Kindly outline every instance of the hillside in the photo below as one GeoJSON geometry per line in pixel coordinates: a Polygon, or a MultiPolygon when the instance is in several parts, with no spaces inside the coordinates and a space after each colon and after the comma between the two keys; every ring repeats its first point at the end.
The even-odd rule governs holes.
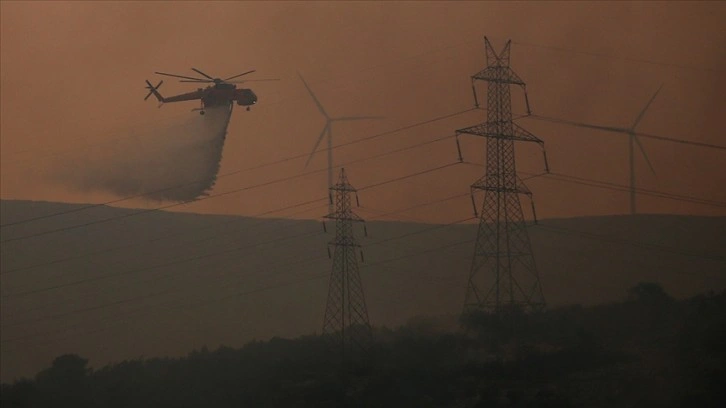
{"type": "Polygon", "coordinates": [[[421,319],[396,329],[375,329],[372,344],[365,350],[348,350],[344,365],[341,354],[322,335],[249,342],[240,348],[197,349],[180,358],[135,358],[92,369],[85,357],[74,354],[59,355],[32,379],[1,384],[0,403],[4,407],[131,407],[152,405],[158,407],[208,406],[221,407],[475,407],[558,407],[723,407],[726,402],[724,387],[726,357],[726,292],[705,294],[682,300],[674,300],[655,283],[641,283],[632,288],[626,301],[593,306],[552,308],[541,314],[512,316],[503,321],[479,314],[467,320],[468,331],[436,331],[432,319],[421,319]]]}
{"type": "MultiPolygon", "coordinates": [[[[185,355],[191,349],[224,345],[238,347],[255,338],[292,337],[320,331],[330,265],[325,247],[333,234],[325,234],[319,222],[157,212],[126,216],[138,211],[101,206],[79,212],[80,205],[5,200],[0,203],[2,225],[61,212],[66,214],[1,228],[2,313],[1,379],[32,375],[62,353],[77,353],[89,358],[93,367],[130,358],[185,355]],[[16,240],[11,239],[63,228],[67,230],[16,240]],[[71,226],[95,222],[79,229],[71,226]]],[[[529,230],[546,299],[551,306],[570,304],[590,305],[621,299],[628,289],[640,281],[657,281],[676,299],[726,287],[726,217],[697,217],[666,215],[644,215],[545,220],[529,230]]],[[[402,222],[369,222],[367,239],[361,237],[365,258],[362,275],[371,323],[377,326],[397,326],[419,315],[457,315],[461,308],[472,250],[475,228],[472,224],[444,227],[402,222]]]]}

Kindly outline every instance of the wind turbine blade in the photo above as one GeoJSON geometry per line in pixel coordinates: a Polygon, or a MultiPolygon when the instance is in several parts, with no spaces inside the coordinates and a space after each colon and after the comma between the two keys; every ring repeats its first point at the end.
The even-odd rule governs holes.
{"type": "Polygon", "coordinates": [[[300,73],[298,71],[298,74],[305,87],[317,106],[320,112],[326,119],[330,120],[329,116],[324,109],[322,105],[315,95],[314,94],[300,73]]]}
{"type": "Polygon", "coordinates": [[[306,169],[309,164],[314,154],[319,146],[325,135],[326,131],[328,131],[331,124],[327,123],[326,124],[326,125],[322,130],[313,148],[311,153],[306,162],[305,167],[306,169]]]}
{"type": "Polygon", "coordinates": [[[627,129],[613,127],[607,126],[593,125],[584,123],[565,121],[560,122],[563,123],[579,127],[587,128],[592,129],[612,132],[619,133],[628,133],[627,129]]]}
{"type": "Polygon", "coordinates": [[[228,80],[232,79],[255,72],[256,70],[253,69],[253,70],[248,71],[231,77],[224,79],[224,81],[228,81],[228,80]]]}
{"type": "Polygon", "coordinates": [[[215,79],[214,78],[197,69],[192,67],[191,69],[196,72],[211,80],[215,79]]]}
{"type": "Polygon", "coordinates": [[[656,97],[662,88],[664,84],[661,84],[657,91],[656,91],[643,109],[635,120],[631,128],[633,130],[635,129],[643,117],[645,113],[656,97]]]}
{"type": "Polygon", "coordinates": [[[630,135],[637,144],[642,154],[652,173],[655,174],[655,171],[653,166],[649,159],[649,158],[642,144],[635,134],[633,133],[630,135]]]}
{"type": "Polygon", "coordinates": [[[648,138],[675,143],[690,145],[722,150],[726,150],[726,146],[711,144],[688,140],[679,139],[646,133],[638,132],[633,132],[634,135],[639,136],[644,138],[648,138]]]}
{"type": "Polygon", "coordinates": [[[533,115],[531,117],[538,119],[544,120],[549,122],[562,124],[581,127],[612,132],[621,133],[628,133],[630,130],[619,128],[606,126],[594,125],[579,122],[575,122],[563,119],[547,117],[543,116],[533,115]]]}
{"type": "Polygon", "coordinates": [[[386,117],[378,116],[357,116],[355,117],[344,117],[332,118],[331,121],[345,121],[364,120],[383,119],[386,117]]]}

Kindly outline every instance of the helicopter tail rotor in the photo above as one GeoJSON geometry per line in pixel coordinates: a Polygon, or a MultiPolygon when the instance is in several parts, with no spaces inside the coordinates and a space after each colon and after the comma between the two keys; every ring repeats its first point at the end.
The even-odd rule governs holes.
{"type": "Polygon", "coordinates": [[[153,86],[147,79],[146,81],[146,85],[147,83],[146,89],[150,90],[144,99],[145,100],[146,100],[153,94],[155,95],[159,102],[163,103],[164,99],[158,91],[159,87],[163,84],[163,80],[162,80],[155,86],[153,86]]]}

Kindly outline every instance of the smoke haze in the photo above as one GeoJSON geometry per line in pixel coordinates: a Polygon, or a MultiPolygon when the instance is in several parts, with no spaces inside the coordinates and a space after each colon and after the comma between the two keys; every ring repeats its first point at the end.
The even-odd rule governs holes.
{"type": "MultiPolygon", "coordinates": [[[[723,22],[726,10],[722,3],[474,2],[223,2],[211,4],[190,2],[2,2],[2,70],[0,197],[4,198],[73,202],[105,202],[113,199],[105,190],[93,192],[44,183],[28,173],[47,163],[38,156],[81,150],[83,145],[107,143],[111,132],[139,121],[150,122],[170,112],[188,113],[189,107],[172,104],[159,111],[144,101],[143,79],[155,79],[154,70],[190,74],[192,65],[222,78],[255,68],[254,78],[280,78],[280,82],[255,82],[251,87],[261,100],[249,114],[236,111],[225,146],[223,172],[275,162],[287,157],[308,154],[324,122],[295,72],[301,72],[331,115],[381,115],[387,120],[344,124],[335,128],[337,145],[473,107],[470,76],[484,67],[483,38],[486,34],[497,51],[511,38],[511,67],[526,82],[531,108],[536,115],[618,127],[629,126],[658,87],[664,87],[638,125],[639,132],[721,145],[725,56],[723,22]]],[[[552,171],[620,185],[630,184],[626,137],[621,135],[528,119],[522,119],[522,126],[545,141],[552,171]]],[[[658,175],[651,173],[641,156],[635,157],[637,187],[724,202],[722,151],[685,146],[649,139],[642,142],[658,175]]],[[[526,183],[536,198],[539,215],[544,218],[629,213],[629,194],[541,177],[526,183]]],[[[322,172],[249,194],[244,207],[235,199],[203,200],[176,210],[202,213],[250,215],[266,212],[279,198],[280,186],[291,200],[307,201],[327,194],[326,174],[322,172]]],[[[372,208],[414,205],[427,196],[444,196],[467,190],[470,183],[483,175],[481,167],[453,167],[433,181],[434,173],[375,192],[365,199],[372,208]]],[[[383,173],[398,177],[451,161],[453,144],[444,141],[347,167],[357,187],[379,182],[383,173]]],[[[472,112],[335,151],[335,163],[342,164],[446,134],[482,121],[482,112],[472,112]]],[[[214,188],[225,190],[300,174],[305,164],[303,159],[217,180],[214,188]]],[[[646,196],[638,198],[640,211],[647,213],[723,215],[723,208],[646,196]]],[[[447,222],[470,211],[469,199],[445,202],[436,214],[422,214],[429,222],[447,222]]],[[[518,172],[542,172],[539,150],[518,145],[518,172]]],[[[462,147],[470,159],[484,160],[480,141],[466,138],[462,147]]],[[[94,158],[104,171],[128,160],[94,158]]],[[[514,112],[524,112],[522,91],[512,92],[514,112]]],[[[170,95],[189,91],[187,86],[170,82],[164,88],[170,95]]],[[[325,168],[325,155],[315,155],[310,170],[325,168]]],[[[72,184],[97,188],[99,175],[92,177],[72,184]]],[[[137,147],[119,150],[139,155],[136,149],[153,143],[140,136],[137,147]]]]}
{"type": "Polygon", "coordinates": [[[206,115],[190,114],[188,118],[150,129],[133,132],[129,137],[118,140],[111,146],[96,147],[93,152],[83,152],[72,159],[56,163],[53,167],[53,179],[71,188],[84,192],[97,191],[108,192],[121,197],[142,195],[146,200],[165,201],[190,201],[206,193],[215,183],[222,157],[222,153],[231,113],[225,106],[206,109],[206,115]]]}

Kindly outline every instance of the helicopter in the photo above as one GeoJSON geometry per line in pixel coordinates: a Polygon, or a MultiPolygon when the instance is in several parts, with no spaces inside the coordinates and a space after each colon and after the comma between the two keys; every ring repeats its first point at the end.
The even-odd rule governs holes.
{"type": "Polygon", "coordinates": [[[162,79],[155,87],[146,79],[146,87],[149,91],[144,100],[146,100],[153,94],[159,102],[160,106],[164,103],[198,100],[200,101],[200,108],[191,109],[194,111],[199,111],[200,115],[205,115],[205,108],[227,105],[232,109],[234,101],[241,106],[245,106],[248,112],[251,106],[256,104],[258,100],[256,94],[250,89],[237,88],[235,84],[252,81],[271,81],[276,79],[238,80],[233,80],[256,71],[254,69],[246,72],[223,79],[208,75],[200,70],[195,68],[190,68],[205,78],[198,78],[161,72],[154,72],[157,74],[170,77],[181,78],[180,82],[199,83],[206,83],[213,84],[203,88],[199,88],[195,91],[178,95],[167,97],[163,97],[158,90],[163,83],[162,79]]]}

